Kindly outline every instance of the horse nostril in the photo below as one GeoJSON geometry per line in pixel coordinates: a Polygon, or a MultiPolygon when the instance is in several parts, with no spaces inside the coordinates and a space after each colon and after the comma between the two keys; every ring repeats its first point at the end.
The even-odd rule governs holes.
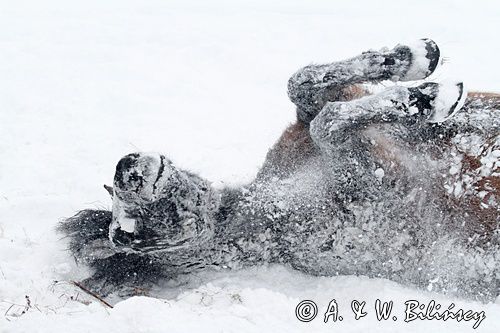
{"type": "Polygon", "coordinates": [[[115,245],[119,245],[124,246],[131,245],[134,240],[133,233],[124,232],[124,231],[120,229],[116,229],[113,233],[112,240],[115,245]]]}

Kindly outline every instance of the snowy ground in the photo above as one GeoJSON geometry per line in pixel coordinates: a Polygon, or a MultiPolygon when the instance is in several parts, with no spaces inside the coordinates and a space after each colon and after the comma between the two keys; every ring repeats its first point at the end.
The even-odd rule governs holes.
{"type": "Polygon", "coordinates": [[[57,222],[83,208],[110,208],[110,201],[101,184],[111,182],[116,161],[123,155],[136,150],[164,152],[179,165],[197,172],[220,186],[248,181],[254,176],[269,147],[295,115],[285,93],[288,76],[302,65],[344,58],[366,50],[426,36],[435,39],[449,58],[448,66],[435,74],[435,79],[462,78],[470,88],[500,92],[500,69],[497,64],[500,47],[498,40],[500,5],[495,1],[335,1],[186,1],[21,1],[0,1],[0,332],[207,332],[314,331],[471,332],[473,322],[403,321],[404,301],[415,298],[425,303],[434,298],[446,308],[453,301],[460,307],[487,313],[477,332],[500,332],[500,305],[474,303],[410,289],[385,280],[373,280],[362,277],[313,278],[279,266],[228,273],[204,273],[182,286],[165,285],[154,292],[158,298],[135,297],[121,302],[110,310],[66,282],[86,276],[85,269],[75,266],[53,228],[57,222]],[[312,323],[300,323],[295,317],[294,308],[301,299],[315,300],[321,312],[312,323]],[[376,298],[393,301],[398,321],[377,322],[372,308],[376,298]],[[344,322],[324,324],[321,316],[331,298],[337,299],[344,322]],[[349,305],[352,299],[366,300],[368,316],[355,322],[349,305]],[[31,306],[23,313],[28,296],[31,306]]]}

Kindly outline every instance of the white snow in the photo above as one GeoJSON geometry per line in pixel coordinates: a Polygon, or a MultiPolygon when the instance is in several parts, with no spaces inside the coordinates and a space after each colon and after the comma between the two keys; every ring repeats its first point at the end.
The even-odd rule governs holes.
{"type": "Polygon", "coordinates": [[[442,82],[439,88],[438,93],[436,97],[433,101],[434,112],[428,121],[438,123],[443,122],[450,118],[463,107],[467,95],[467,91],[462,84],[462,92],[457,82],[442,82]]]}
{"type": "Polygon", "coordinates": [[[423,321],[404,322],[404,301],[414,299],[427,303],[433,298],[445,307],[455,301],[456,307],[485,311],[486,317],[477,332],[500,332],[500,305],[451,299],[431,292],[414,290],[385,280],[351,276],[311,277],[280,266],[254,268],[235,272],[203,273],[193,277],[186,285],[163,285],[148,293],[157,297],[136,297],[118,303],[111,310],[68,283],[85,277],[89,272],[73,263],[54,227],[58,221],[84,208],[111,208],[111,200],[101,184],[110,184],[118,158],[136,150],[165,152],[178,166],[197,172],[219,186],[243,183],[254,177],[269,147],[294,118],[293,106],[285,94],[288,77],[303,65],[346,58],[367,50],[393,46],[402,41],[427,37],[434,38],[449,61],[432,76],[436,81],[445,77],[465,81],[472,90],[500,91],[500,69],[496,55],[500,53],[498,40],[500,6],[497,2],[445,1],[315,1],[281,0],[203,1],[185,0],[39,1],[0,1],[0,332],[255,332],[268,331],[471,332],[473,322],[423,321]],[[310,323],[300,323],[295,317],[295,306],[303,299],[315,300],[320,315],[310,323]],[[398,321],[377,322],[372,308],[376,298],[393,301],[398,321]],[[336,299],[345,321],[325,324],[321,318],[332,298],[336,299]],[[355,321],[349,305],[352,299],[366,300],[368,317],[355,321]],[[29,298],[30,306],[23,312],[29,298]]]}
{"type": "MultiPolygon", "coordinates": [[[[425,41],[421,40],[414,41],[410,41],[404,44],[410,47],[412,55],[412,62],[410,67],[405,75],[403,79],[406,81],[413,80],[420,80],[425,78],[429,72],[429,68],[430,60],[426,57],[427,53],[425,41]]],[[[442,60],[438,59],[438,66],[442,60]]]]}
{"type": "Polygon", "coordinates": [[[378,179],[382,180],[383,176],[384,178],[385,173],[383,169],[381,168],[377,168],[374,172],[375,175],[378,179]]]}

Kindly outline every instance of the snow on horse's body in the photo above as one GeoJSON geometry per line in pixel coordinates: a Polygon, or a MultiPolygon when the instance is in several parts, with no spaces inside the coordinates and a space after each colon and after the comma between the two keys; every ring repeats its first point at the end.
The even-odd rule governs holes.
{"type": "MultiPolygon", "coordinates": [[[[229,269],[267,262],[283,263],[306,272],[319,275],[356,274],[389,278],[396,281],[483,299],[496,296],[500,283],[500,260],[498,224],[500,98],[495,95],[470,94],[463,111],[441,124],[426,122],[436,116],[436,107],[429,107],[429,93],[437,100],[434,86],[419,89],[394,87],[381,94],[360,98],[366,92],[356,84],[364,81],[418,79],[427,76],[434,68],[418,73],[412,64],[410,51],[401,46],[388,53],[367,52],[356,58],[330,65],[306,67],[293,76],[289,85],[290,97],[298,107],[298,121],[289,127],[269,153],[255,180],[246,186],[216,190],[200,177],[176,168],[163,154],[129,154],[118,163],[113,186],[113,212],[86,210],[67,220],[61,228],[71,236],[70,247],[76,258],[94,268],[94,275],[85,281],[87,286],[102,293],[111,292],[125,286],[145,286],[163,277],[170,278],[205,268],[229,269]]],[[[438,47],[426,40],[427,55],[435,56],[438,47]]]]}
{"type": "MultiPolygon", "coordinates": [[[[384,175],[388,172],[401,176],[427,171],[424,166],[415,161],[417,151],[423,147],[430,153],[428,163],[437,160],[448,169],[443,171],[435,184],[449,201],[450,205],[479,217],[476,228],[491,230],[492,225],[488,225],[488,221],[492,221],[498,216],[500,189],[500,172],[498,163],[500,145],[498,136],[499,124],[500,94],[473,92],[468,94],[467,102],[461,114],[438,130],[422,133],[424,142],[420,142],[422,146],[413,146],[419,141],[401,142],[410,140],[392,135],[385,130],[388,125],[377,125],[369,126],[361,133],[372,145],[370,152],[379,162],[384,175]]],[[[270,149],[259,175],[277,170],[286,170],[288,174],[297,169],[309,158],[313,156],[316,148],[309,134],[308,125],[298,121],[286,129],[274,147],[270,149]]],[[[364,90],[358,88],[347,98],[360,98],[363,94],[364,90]]]]}
{"type": "Polygon", "coordinates": [[[319,275],[356,274],[385,277],[404,283],[410,282],[426,287],[479,297],[497,295],[498,289],[500,254],[498,250],[499,241],[500,147],[500,95],[471,94],[463,110],[447,123],[431,127],[423,127],[397,123],[369,125],[358,133],[360,140],[366,142],[366,147],[347,159],[338,155],[322,154],[311,140],[308,127],[299,122],[289,127],[274,148],[270,151],[259,176],[263,179],[274,179],[271,185],[255,191],[272,195],[254,195],[263,198],[261,211],[269,210],[269,218],[287,224],[288,233],[281,233],[281,242],[289,245],[281,250],[287,252],[289,261],[296,268],[319,275]],[[268,208],[271,199],[281,208],[284,202],[286,209],[268,208]],[[273,218],[284,211],[286,216],[285,222],[273,218]]]}

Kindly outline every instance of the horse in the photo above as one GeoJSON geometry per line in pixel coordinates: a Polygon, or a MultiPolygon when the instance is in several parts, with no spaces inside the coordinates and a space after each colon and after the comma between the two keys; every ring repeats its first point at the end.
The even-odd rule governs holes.
{"type": "Polygon", "coordinates": [[[279,263],[310,274],[319,276],[358,275],[389,279],[403,284],[463,297],[484,300],[495,298],[500,292],[500,230],[499,226],[500,156],[500,95],[489,93],[467,93],[462,83],[442,84],[430,81],[411,86],[396,84],[374,94],[366,85],[388,80],[398,83],[424,80],[441,64],[441,51],[432,39],[422,39],[411,44],[368,51],[349,59],[322,65],[311,64],[294,73],[288,82],[288,95],[296,106],[297,120],[285,130],[278,142],[269,150],[263,165],[251,183],[237,187],[215,188],[208,181],[193,173],[179,168],[164,155],[155,153],[134,153],[124,156],[117,164],[112,188],[108,187],[112,200],[112,210],[83,210],[59,224],[59,230],[69,237],[69,249],[77,261],[92,268],[92,275],[81,283],[104,296],[119,291],[130,294],[130,290],[148,288],[162,279],[171,279],[205,269],[226,270],[270,263],[279,263]]]}

